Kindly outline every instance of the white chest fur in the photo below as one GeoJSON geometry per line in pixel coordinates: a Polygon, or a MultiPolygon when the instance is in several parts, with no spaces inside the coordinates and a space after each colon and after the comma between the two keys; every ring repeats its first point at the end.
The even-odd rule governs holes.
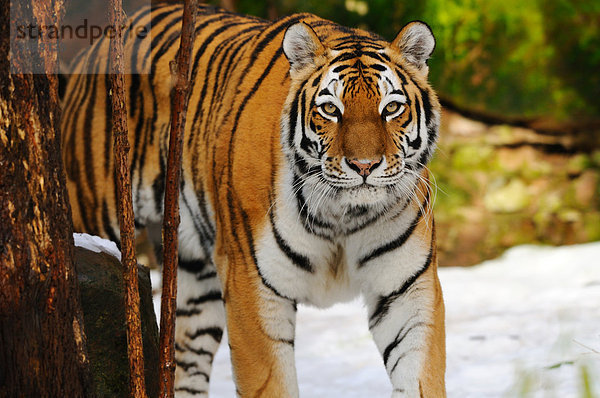
{"type": "MultiPolygon", "coordinates": [[[[257,260],[260,273],[278,293],[297,302],[310,304],[320,307],[327,307],[335,303],[349,300],[366,291],[388,291],[387,285],[397,286],[398,281],[406,278],[414,272],[415,258],[426,257],[427,253],[421,241],[411,238],[400,249],[379,258],[367,266],[361,263],[371,252],[397,237],[407,230],[416,217],[416,210],[399,202],[387,215],[352,233],[340,233],[327,236],[314,232],[311,228],[312,222],[305,222],[296,202],[293,197],[282,195],[285,200],[279,200],[273,205],[269,219],[257,241],[257,260]],[[372,289],[371,283],[377,285],[377,289],[372,289]]],[[[324,209],[336,204],[322,202],[324,209]]]]}

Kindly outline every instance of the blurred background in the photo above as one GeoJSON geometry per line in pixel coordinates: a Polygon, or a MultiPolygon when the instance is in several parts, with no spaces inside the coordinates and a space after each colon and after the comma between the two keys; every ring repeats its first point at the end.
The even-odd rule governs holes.
{"type": "MultiPolygon", "coordinates": [[[[600,0],[422,0],[418,1],[364,0],[214,0],[209,3],[242,13],[273,19],[296,12],[310,12],[344,25],[372,31],[391,41],[405,23],[420,19],[430,25],[437,39],[437,45],[430,63],[430,79],[444,106],[440,144],[435,158],[430,166],[438,186],[435,208],[441,265],[471,265],[499,255],[509,247],[525,243],[563,245],[600,240],[600,0]]],[[[76,22],[83,15],[104,15],[105,2],[82,2],[83,11],[72,5],[80,0],[67,0],[67,22],[73,14],[76,22]],[[99,12],[89,12],[96,5],[99,12]]],[[[131,0],[124,2],[130,13],[150,0],[131,0]]]]}

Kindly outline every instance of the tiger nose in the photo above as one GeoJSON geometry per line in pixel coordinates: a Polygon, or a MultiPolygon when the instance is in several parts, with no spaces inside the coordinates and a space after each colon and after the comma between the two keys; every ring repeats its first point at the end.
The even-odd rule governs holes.
{"type": "Polygon", "coordinates": [[[381,163],[381,159],[377,160],[352,159],[350,160],[346,159],[348,166],[355,171],[360,175],[366,177],[371,174],[372,171],[381,163]]]}

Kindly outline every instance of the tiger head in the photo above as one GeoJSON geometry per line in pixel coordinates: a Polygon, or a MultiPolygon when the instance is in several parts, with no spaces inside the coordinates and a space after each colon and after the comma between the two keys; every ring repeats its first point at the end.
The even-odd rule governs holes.
{"type": "Polygon", "coordinates": [[[346,29],[327,36],[328,41],[324,44],[308,24],[301,22],[289,27],[283,39],[283,51],[290,63],[291,88],[282,115],[282,141],[285,153],[296,174],[303,182],[305,189],[323,190],[340,205],[355,206],[385,205],[410,196],[426,164],[432,155],[438,134],[440,106],[435,94],[427,82],[428,67],[426,63],[435,46],[435,40],[429,27],[421,22],[413,22],[405,26],[391,44],[363,31],[346,29]]]}

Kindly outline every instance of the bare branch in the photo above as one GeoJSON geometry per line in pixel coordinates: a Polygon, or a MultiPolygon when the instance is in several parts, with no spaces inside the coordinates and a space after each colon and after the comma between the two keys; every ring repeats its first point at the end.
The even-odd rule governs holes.
{"type": "Polygon", "coordinates": [[[123,40],[122,31],[124,16],[121,0],[110,0],[109,9],[110,24],[115,28],[116,34],[111,37],[110,44],[110,70],[112,117],[114,141],[114,150],[116,169],[118,207],[122,260],[124,270],[126,289],[126,311],[128,354],[130,370],[130,396],[137,398],[146,398],[144,371],[143,348],[142,340],[137,268],[137,262],[135,254],[135,236],[131,184],[129,168],[128,155],[130,148],[128,140],[127,113],[124,91],[123,62],[123,40]]]}
{"type": "Polygon", "coordinates": [[[161,300],[160,339],[160,381],[159,385],[160,397],[165,398],[172,398],[174,394],[175,356],[174,344],[177,282],[178,251],[179,201],[179,189],[181,174],[183,134],[185,126],[189,87],[189,72],[192,44],[194,40],[197,0],[185,0],[182,25],[180,45],[176,61],[171,61],[171,74],[175,83],[172,94],[171,113],[171,123],[165,192],[163,231],[163,284],[161,300]]]}

